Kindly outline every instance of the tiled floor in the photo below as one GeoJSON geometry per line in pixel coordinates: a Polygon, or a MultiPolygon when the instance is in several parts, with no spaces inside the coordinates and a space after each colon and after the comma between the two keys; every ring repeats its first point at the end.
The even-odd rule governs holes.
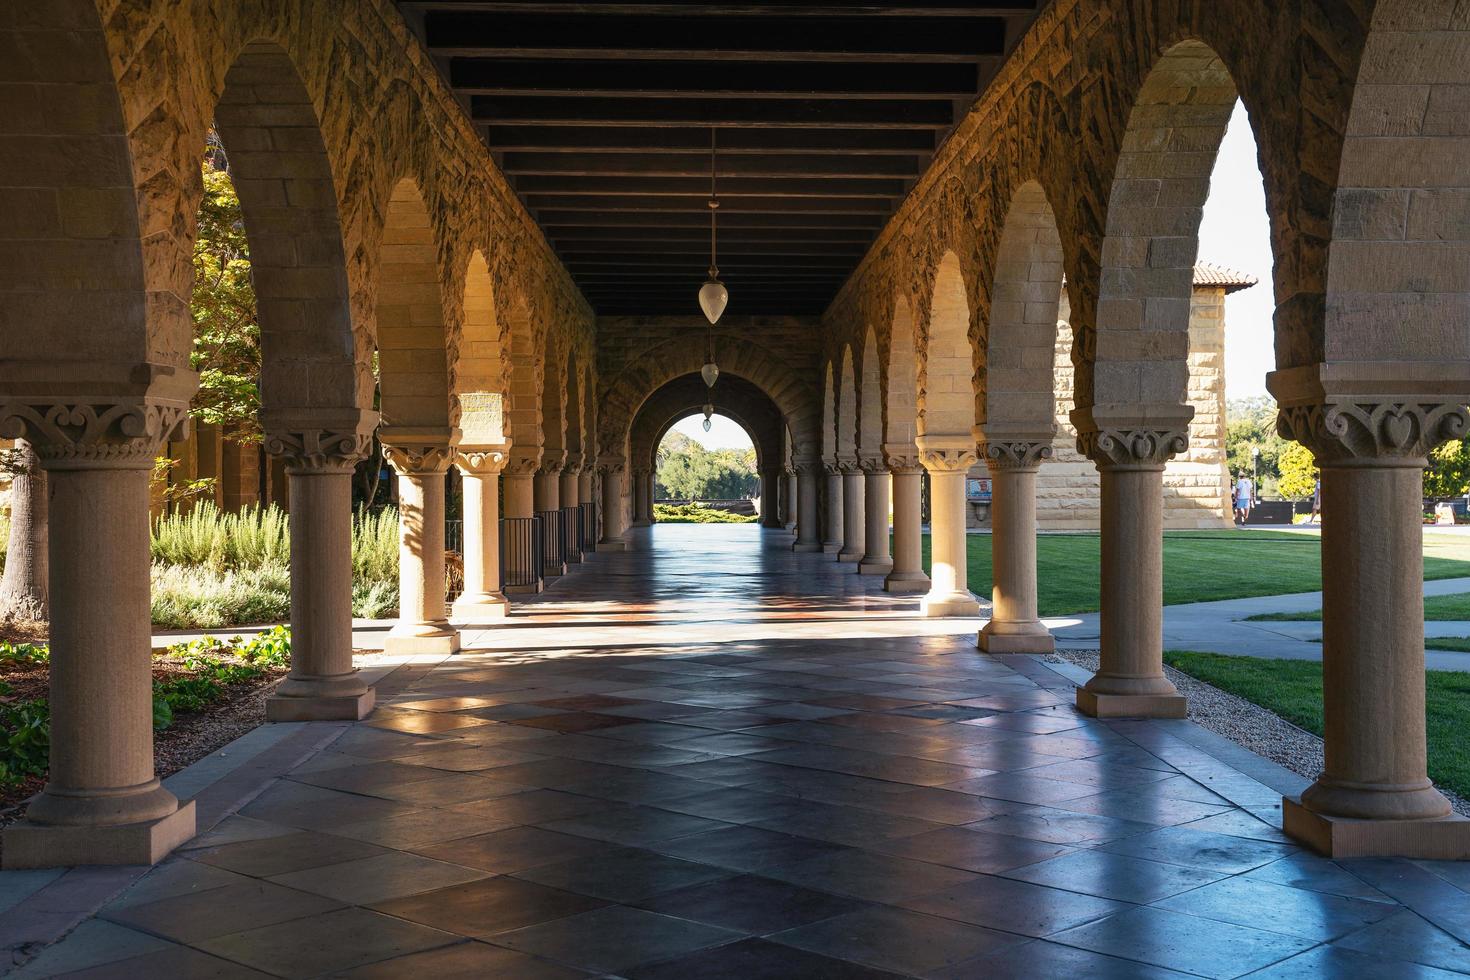
{"type": "Polygon", "coordinates": [[[384,704],[139,882],[20,972],[19,976],[306,977],[716,978],[1039,977],[1443,977],[1470,972],[1470,865],[1376,861],[1332,863],[1303,853],[1278,833],[1279,795],[1300,781],[1185,722],[1100,724],[1075,714],[1067,668],[1027,657],[991,658],[975,650],[974,623],[926,621],[823,556],[790,554],[788,537],[747,527],[659,527],[643,552],[596,558],[498,629],[466,634],[475,648],[435,666],[401,670],[384,684],[384,704]]]}

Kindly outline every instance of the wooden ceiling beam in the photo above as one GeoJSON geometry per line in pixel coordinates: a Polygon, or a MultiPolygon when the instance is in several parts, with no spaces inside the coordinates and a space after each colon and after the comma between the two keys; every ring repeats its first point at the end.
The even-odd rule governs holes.
{"type": "MultiPolygon", "coordinates": [[[[548,208],[553,210],[690,212],[708,215],[707,197],[607,196],[585,196],[548,194],[525,194],[526,205],[533,210],[548,208]]],[[[886,199],[858,198],[807,198],[742,197],[728,199],[721,207],[721,218],[736,213],[817,214],[822,213],[891,215],[893,201],[886,199]]]]}
{"type": "MultiPolygon", "coordinates": [[[[904,192],[906,185],[900,180],[827,179],[807,178],[723,178],[719,185],[719,199],[723,206],[736,207],[742,199],[754,197],[848,198],[869,198],[890,201],[904,192]]],[[[550,194],[588,196],[700,196],[708,202],[708,180],[695,177],[668,177],[664,178],[537,175],[520,175],[513,182],[521,194],[550,194]]]]}
{"type": "MultiPolygon", "coordinates": [[[[707,147],[704,153],[584,154],[560,153],[505,153],[501,160],[501,169],[508,174],[566,175],[584,177],[691,177],[708,182],[711,168],[710,152],[707,147]]],[[[911,179],[920,173],[916,157],[881,156],[851,157],[795,154],[767,157],[750,155],[716,156],[716,174],[722,178],[778,177],[863,178],[885,177],[911,179]]]]}
{"type": "Polygon", "coordinates": [[[499,98],[471,96],[471,111],[474,121],[490,125],[538,123],[566,125],[707,127],[712,126],[774,126],[946,130],[953,122],[953,102],[916,100],[822,100],[682,99],[666,100],[617,97],[527,97],[499,98]]]}
{"type": "MultiPolygon", "coordinates": [[[[487,143],[497,152],[582,153],[700,152],[708,148],[710,128],[566,126],[527,124],[486,126],[487,143]]],[[[936,147],[934,130],[829,129],[782,128],[723,128],[717,137],[722,157],[740,155],[831,154],[845,157],[875,155],[919,156],[926,159],[936,147]]]]}

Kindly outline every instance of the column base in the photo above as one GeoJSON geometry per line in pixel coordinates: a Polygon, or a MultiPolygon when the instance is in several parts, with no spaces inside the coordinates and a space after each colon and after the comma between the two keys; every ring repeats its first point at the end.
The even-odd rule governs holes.
{"type": "Polygon", "coordinates": [[[818,543],[802,542],[798,541],[792,545],[792,552],[803,553],[821,553],[824,547],[818,543]]]}
{"type": "Polygon", "coordinates": [[[612,540],[599,541],[596,546],[596,552],[601,553],[622,552],[626,550],[626,544],[622,539],[612,540]]]}
{"type": "MultiPolygon", "coordinates": [[[[510,594],[537,594],[543,591],[543,585],[539,580],[533,584],[519,585],[507,585],[504,589],[505,593],[510,594]]],[[[615,550],[610,546],[606,546],[603,550],[615,550]]]]}
{"type": "Polygon", "coordinates": [[[1299,797],[1284,797],[1283,802],[1283,829],[1288,835],[1329,858],[1392,857],[1426,860],[1462,860],[1470,858],[1470,819],[1454,813],[1444,817],[1425,819],[1384,819],[1366,820],[1320,814],[1303,806],[1299,797]]]}
{"type": "Polygon", "coordinates": [[[850,551],[845,548],[837,554],[837,561],[845,563],[856,563],[861,561],[864,557],[864,552],[860,551],[850,551]]]}
{"type": "Polygon", "coordinates": [[[778,521],[766,522],[762,521],[760,525],[761,527],[774,530],[783,530],[785,526],[778,521]]]}
{"type": "Polygon", "coordinates": [[[896,571],[889,574],[884,581],[884,591],[891,593],[927,593],[932,587],[932,583],[929,577],[921,571],[896,571]]]}
{"type": "Polygon", "coordinates": [[[505,597],[494,593],[485,593],[473,596],[462,596],[453,603],[451,610],[451,619],[469,623],[477,623],[495,621],[505,618],[509,612],[509,604],[505,597]]]}
{"type": "Polygon", "coordinates": [[[871,558],[866,556],[859,562],[858,571],[860,575],[887,575],[892,571],[893,563],[891,558],[871,558]]]}
{"type": "Polygon", "coordinates": [[[837,555],[842,549],[843,545],[840,543],[824,543],[821,546],[821,553],[837,555]]]}
{"type": "Polygon", "coordinates": [[[180,805],[174,812],[150,821],[110,826],[88,826],[39,824],[24,820],[6,828],[0,836],[3,841],[3,868],[7,870],[88,865],[153,865],[196,834],[195,804],[190,801],[180,805]]]}
{"type": "Polygon", "coordinates": [[[999,654],[1047,654],[1055,652],[1055,639],[1041,623],[1009,623],[1002,625],[1001,630],[1016,630],[1016,632],[1008,632],[992,629],[997,623],[993,620],[979,631],[978,646],[982,651],[999,654]]]}
{"type": "Polygon", "coordinates": [[[459,632],[446,622],[434,623],[410,623],[397,625],[385,638],[384,652],[391,654],[455,654],[461,649],[459,632]]]}
{"type": "Polygon", "coordinates": [[[1093,692],[1083,687],[1076,690],[1076,707],[1086,715],[1097,718],[1145,718],[1178,719],[1187,718],[1187,708],[1185,696],[1178,694],[1110,694],[1093,692]]]}
{"type": "Polygon", "coordinates": [[[366,691],[355,695],[313,695],[293,696],[276,694],[266,702],[266,721],[271,722],[301,722],[314,721],[361,720],[371,714],[375,705],[375,690],[369,686],[366,691]]]}
{"type": "Polygon", "coordinates": [[[921,615],[932,618],[947,617],[979,617],[980,609],[978,600],[967,592],[955,592],[937,595],[932,593],[925,596],[921,602],[920,609],[921,615]]]}
{"type": "Polygon", "coordinates": [[[644,520],[635,520],[630,523],[630,528],[639,528],[651,526],[651,522],[644,520]]]}

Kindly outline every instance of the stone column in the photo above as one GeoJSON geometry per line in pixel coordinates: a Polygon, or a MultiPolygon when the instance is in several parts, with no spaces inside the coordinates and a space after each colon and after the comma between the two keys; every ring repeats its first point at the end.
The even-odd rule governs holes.
{"type": "Polygon", "coordinates": [[[793,552],[821,552],[823,548],[820,538],[818,514],[818,496],[821,474],[820,465],[815,461],[797,462],[796,468],[798,488],[796,499],[797,505],[797,538],[793,545],[793,552]]]}
{"type": "Polygon", "coordinates": [[[452,606],[453,618],[465,622],[480,623],[504,618],[508,613],[508,601],[500,590],[500,544],[499,487],[500,474],[506,463],[504,447],[479,447],[461,446],[456,461],[463,480],[464,574],[463,590],[452,606]]]}
{"type": "Polygon", "coordinates": [[[48,782],[31,802],[25,819],[3,830],[3,862],[5,869],[92,864],[152,864],[195,834],[194,803],[181,804],[156,778],[153,752],[149,574],[149,480],[154,461],[167,440],[182,438],[193,374],[185,374],[167,399],[113,396],[89,401],[67,399],[64,404],[0,402],[0,437],[30,440],[49,481],[50,745],[48,782]]]}
{"type": "Polygon", "coordinates": [[[548,462],[544,458],[540,470],[536,473],[533,485],[534,489],[534,509],[538,512],[556,511],[560,509],[560,491],[561,487],[560,472],[562,465],[560,460],[548,462]]]}
{"type": "Polygon", "coordinates": [[[569,456],[561,471],[559,478],[559,501],[562,508],[578,506],[579,501],[581,463],[580,458],[569,456]]]}
{"type": "Polygon", "coordinates": [[[1186,714],[1185,700],[1162,672],[1162,474],[1169,457],[1188,448],[1185,429],[1109,428],[1078,431],[1078,450],[1095,461],[1100,473],[1101,522],[1100,537],[1100,668],[1077,694],[1077,705],[1084,713],[1097,717],[1183,718],[1186,714]]]}
{"type": "Polygon", "coordinates": [[[625,462],[622,456],[604,455],[599,457],[598,464],[601,470],[602,492],[602,536],[596,544],[599,552],[625,551],[624,530],[622,524],[621,485],[625,462]]]}
{"type": "Polygon", "coordinates": [[[886,455],[892,482],[893,512],[893,568],[884,581],[884,590],[891,593],[926,593],[933,585],[922,567],[922,464],[910,446],[907,450],[886,455]]]}
{"type": "Polygon", "coordinates": [[[824,484],[825,524],[821,550],[825,553],[836,555],[841,551],[843,544],[843,476],[836,463],[823,463],[825,477],[824,484]]]}
{"type": "Polygon", "coordinates": [[[859,564],[858,573],[866,575],[888,575],[895,565],[889,553],[890,478],[883,461],[876,459],[864,459],[860,463],[863,472],[864,486],[864,554],[859,564]]]}
{"type": "Polygon", "coordinates": [[[581,503],[591,502],[595,500],[594,491],[594,472],[591,459],[586,464],[582,466],[580,471],[577,498],[581,503]]]}
{"type": "Polygon", "coordinates": [[[535,515],[534,490],[534,477],[540,465],[540,448],[534,447],[529,451],[513,447],[504,471],[504,516],[508,518],[529,518],[535,515]]]}
{"type": "Polygon", "coordinates": [[[783,526],[780,518],[779,503],[780,487],[783,481],[782,471],[773,469],[760,474],[760,526],[779,529],[783,526]]]}
{"type": "Polygon", "coordinates": [[[630,479],[630,499],[631,527],[646,527],[652,523],[651,494],[648,487],[649,471],[642,469],[632,471],[630,479]]]}
{"type": "Polygon", "coordinates": [[[385,638],[385,652],[393,654],[447,654],[459,651],[459,632],[448,622],[445,595],[445,505],[446,475],[457,451],[446,441],[440,444],[410,443],[385,444],[384,455],[397,475],[400,524],[400,610],[398,622],[385,638]]]}
{"type": "Polygon", "coordinates": [[[1052,439],[1045,437],[1031,440],[987,441],[984,448],[986,462],[992,479],[991,534],[993,591],[991,617],[979,633],[979,648],[992,653],[1051,653],[1055,648],[1054,639],[1038,617],[1037,596],[1035,486],[1040,462],[1052,456],[1052,439]]]}
{"type": "Polygon", "coordinates": [[[919,438],[920,458],[929,475],[931,492],[931,587],[921,603],[921,614],[932,617],[955,616],[979,616],[979,603],[967,588],[967,544],[965,498],[965,480],[967,472],[977,462],[977,453],[972,438],[961,444],[956,440],[919,438]]]}
{"type": "Polygon", "coordinates": [[[794,530],[798,520],[798,481],[795,469],[787,469],[783,471],[781,482],[781,508],[780,513],[782,524],[787,530],[794,530]]]}
{"type": "Polygon", "coordinates": [[[1422,474],[1428,452],[1444,439],[1464,436],[1468,414],[1461,404],[1386,403],[1344,396],[1332,403],[1282,408],[1278,428],[1311,448],[1321,468],[1323,613],[1324,771],[1300,797],[1284,800],[1284,830],[1334,858],[1392,856],[1427,859],[1470,859],[1470,821],[1456,815],[1427,777],[1422,559],[1422,474]]]}
{"type": "Polygon", "coordinates": [[[563,514],[564,528],[565,555],[568,564],[580,563],[583,559],[579,551],[571,547],[577,541],[576,524],[579,514],[579,499],[581,459],[580,454],[569,453],[560,475],[560,508],[563,514]]]}
{"type": "Polygon", "coordinates": [[[842,548],[836,557],[839,562],[859,562],[863,556],[865,531],[864,510],[864,475],[856,459],[847,459],[840,462],[842,477],[842,548]]]}

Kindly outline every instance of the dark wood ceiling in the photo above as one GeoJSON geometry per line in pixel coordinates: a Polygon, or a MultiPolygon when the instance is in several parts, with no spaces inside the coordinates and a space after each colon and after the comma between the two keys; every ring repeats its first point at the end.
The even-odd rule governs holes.
{"type": "Polygon", "coordinates": [[[948,133],[993,74],[1045,0],[921,0],[915,4],[645,0],[639,3],[535,2],[531,0],[398,0],[399,6],[480,130],[510,181],[595,309],[602,315],[697,313],[696,295],[708,267],[711,128],[718,129],[719,266],[734,315],[815,314],[823,311],[948,133]]]}

